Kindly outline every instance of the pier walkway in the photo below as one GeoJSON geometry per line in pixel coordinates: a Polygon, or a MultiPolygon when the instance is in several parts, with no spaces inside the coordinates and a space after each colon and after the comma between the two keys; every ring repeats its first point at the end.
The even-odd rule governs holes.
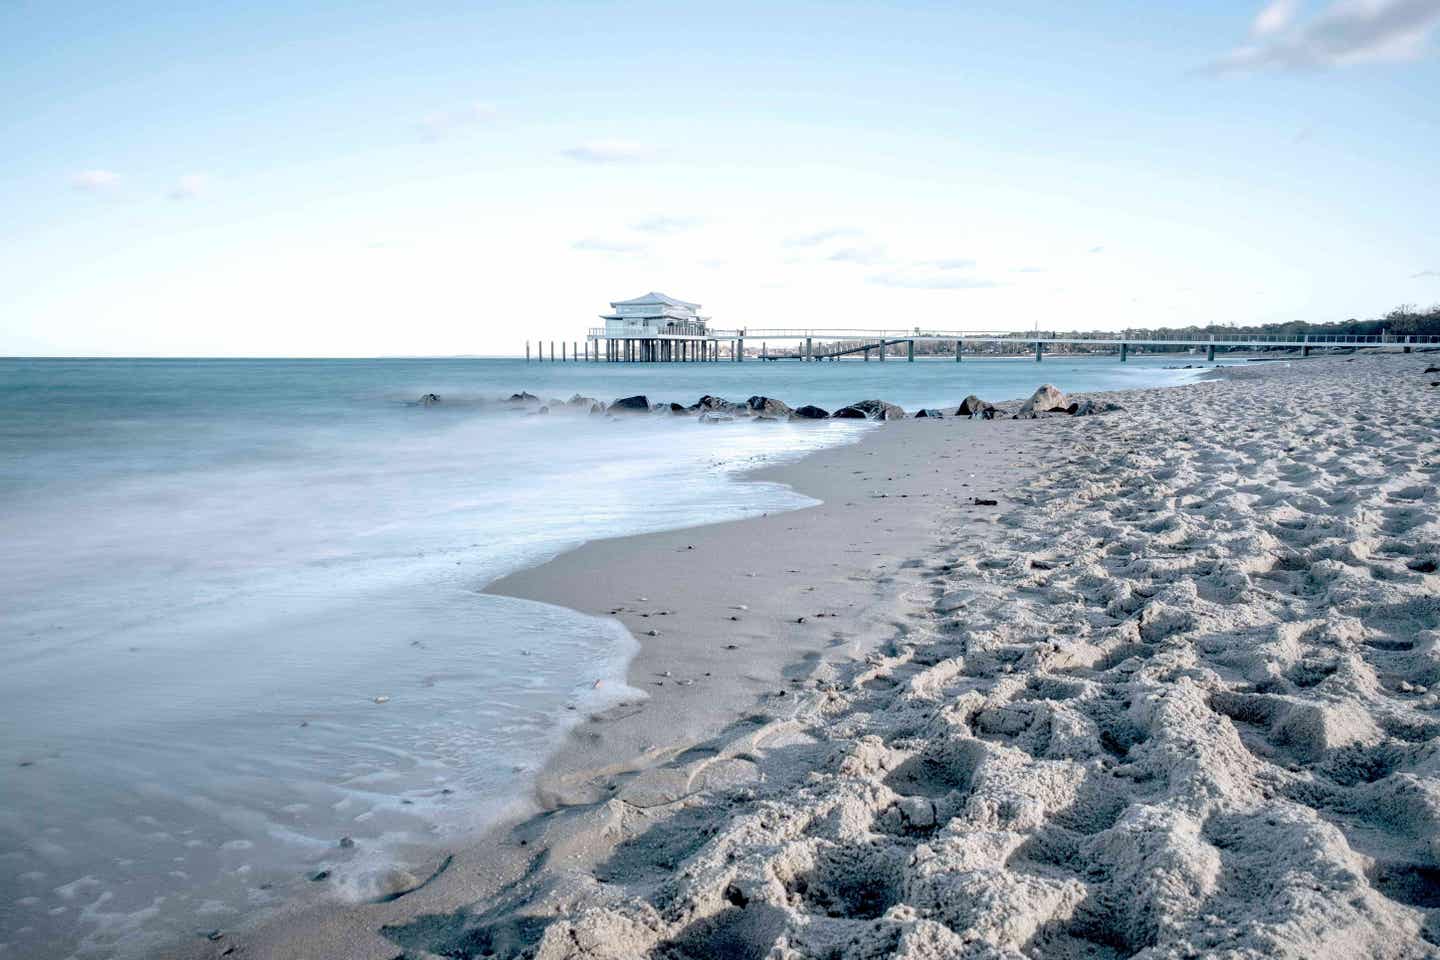
{"type": "MultiPolygon", "coordinates": [[[[987,345],[984,355],[1009,355],[1032,352],[1037,362],[1042,360],[1048,347],[1065,346],[1113,350],[1123,363],[1132,351],[1182,348],[1205,349],[1207,359],[1213,361],[1218,350],[1299,350],[1304,357],[1314,350],[1350,350],[1399,347],[1408,353],[1414,346],[1440,347],[1440,337],[1381,335],[1366,336],[1301,334],[1282,336],[1131,337],[1122,333],[1095,337],[1056,336],[1023,331],[811,328],[753,328],[653,335],[640,338],[607,335],[605,328],[590,328],[581,351],[581,341],[560,342],[558,357],[555,343],[537,342],[533,359],[554,361],[619,362],[739,362],[748,358],[765,361],[788,360],[814,362],[858,356],[883,361],[901,347],[905,361],[915,361],[915,343],[942,343],[954,346],[937,354],[960,362],[968,347],[971,355],[983,352],[975,348],[987,345]],[[770,350],[770,343],[788,345],[779,351],[770,350]]],[[[526,360],[532,359],[531,342],[526,341],[526,360]]]]}

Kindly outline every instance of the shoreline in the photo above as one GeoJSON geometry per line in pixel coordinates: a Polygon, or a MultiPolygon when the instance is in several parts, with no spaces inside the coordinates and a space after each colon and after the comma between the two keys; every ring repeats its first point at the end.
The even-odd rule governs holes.
{"type": "MultiPolygon", "coordinates": [[[[1068,689],[1084,713],[1089,689],[1171,689],[1179,678],[1169,654],[1154,654],[1158,674],[1138,647],[1180,651],[1187,602],[1209,617],[1207,594],[1177,601],[1165,589],[1064,623],[1079,639],[979,652],[947,624],[966,617],[995,618],[985,637],[1008,635],[1007,621],[1045,629],[1086,591],[1075,585],[1045,601],[1047,579],[1066,581],[1051,532],[1065,543],[1093,543],[1093,529],[1067,529],[1068,513],[1050,514],[1045,492],[1108,523],[1135,523],[1092,497],[1086,472],[1107,464],[1124,470],[1135,489],[1171,482],[1174,472],[1156,466],[1178,411],[1200,408],[1205,422],[1234,427],[1220,406],[1264,401],[1271,413],[1295,401],[1290,384],[1318,384],[1332,401],[1346,392],[1394,396],[1399,376],[1423,359],[1321,358],[1299,370],[1268,364],[1226,370],[1181,386],[1084,395],[1137,408],[1133,413],[1033,421],[889,422],[857,442],[753,472],[746,479],[784,482],[824,502],[773,516],[590,543],[485,590],[618,618],[641,643],[627,681],[651,695],[585,719],[544,767],[536,788],[538,812],[489,830],[425,885],[390,904],[329,904],[185,952],[185,956],[395,957],[543,954],[546,958],[649,954],[656,946],[687,957],[708,943],[740,939],[762,953],[783,928],[793,947],[811,937],[862,936],[856,917],[878,917],[854,883],[901,883],[882,900],[885,936],[920,937],[948,956],[962,947],[951,930],[988,928],[976,918],[946,922],[883,909],[903,889],[922,899],[924,884],[914,873],[921,850],[975,856],[977,803],[987,790],[1004,806],[1005,778],[989,783],[991,768],[1024,771],[1069,764],[1084,783],[1102,772],[1138,786],[1157,776],[1172,783],[1230,778],[1206,790],[1241,789],[1229,810],[1269,809],[1274,792],[1246,785],[1275,777],[1253,764],[1284,763],[1304,774],[1329,751],[1376,741],[1364,712],[1388,708],[1363,691],[1341,690],[1346,720],[1297,714],[1281,736],[1317,744],[1297,753],[1247,728],[1246,708],[1225,706],[1258,695],[1206,666],[1212,714],[1203,729],[1129,719],[1105,733],[1093,754],[1080,745],[1042,761],[1051,750],[1068,689]],[[949,687],[1015,695],[1009,672],[1036,689],[1051,731],[1030,756],[1015,751],[1036,715],[985,697],[980,712],[902,719],[949,687]],[[950,742],[968,757],[955,784],[931,785],[928,768],[952,763],[950,742]],[[823,850],[853,850],[861,874],[837,873],[823,850]],[[1234,772],[1195,771],[1175,780],[1187,751],[1234,772]],[[811,823],[808,842],[762,811],[811,823]],[[913,850],[909,867],[864,852],[913,850]],[[876,822],[853,839],[856,802],[876,822]],[[1192,744],[1164,757],[1165,772],[1150,768],[1172,741],[1192,744]],[[999,494],[1000,505],[966,506],[969,497],[999,494]],[[1057,474],[1079,485],[1079,496],[1056,485],[1057,474]],[[1132,434],[1147,452],[1128,453],[1132,434]]],[[[1340,852],[1346,839],[1368,838],[1374,826],[1356,832],[1324,808],[1306,814],[1317,825],[1289,833],[1269,855],[1279,864],[1302,854],[1355,864],[1364,897],[1278,941],[1263,920],[1228,917],[1209,940],[1187,933],[1190,950],[1262,944],[1291,957],[1342,944],[1387,957],[1423,956],[1424,855],[1401,846],[1382,852],[1340,852]]],[[[1015,915],[985,938],[999,951],[974,956],[1017,957],[1011,950],[1041,941],[1068,957],[1075,948],[1127,956],[1155,934],[1096,925],[1094,897],[1105,897],[1106,911],[1127,913],[1100,887],[1089,896],[1045,857],[988,866],[974,909],[1015,915]]],[[[1120,845],[1180,844],[1168,857],[1198,855],[1153,824],[1137,828],[1107,813],[1097,837],[1116,833],[1120,845]]],[[[1070,815],[1053,812],[1040,780],[1023,789],[1047,845],[1070,815]]],[[[1182,471],[1215,469],[1193,446],[1226,452],[1225,441],[1179,436],[1182,471]]],[[[983,829],[1025,837],[1038,828],[1006,819],[983,829]]],[[[1300,447],[1261,439],[1266,456],[1286,460],[1300,447]]],[[[1171,902],[1141,885],[1142,909],[1168,910],[1171,902]]],[[[1063,795],[1054,801],[1088,809],[1095,799],[1063,795]]],[[[1268,617],[1293,615],[1284,604],[1262,603],[1268,617]]],[[[1305,883],[1323,883],[1311,867],[1299,869],[1305,883]]],[[[1282,483],[1302,483],[1307,475],[1288,471],[1282,483]]],[[[1201,485],[1211,499],[1234,495],[1201,485]]],[[[1415,708],[1440,709],[1436,695],[1415,708]]]]}
{"type": "MultiPolygon", "coordinates": [[[[529,852],[537,837],[574,811],[604,799],[602,791],[611,780],[663,780],[666,763],[748,717],[786,715],[801,690],[879,645],[925,601],[903,595],[921,584],[914,568],[901,565],[934,538],[933,511],[976,496],[1002,499],[1023,471],[1038,468],[1033,426],[1046,421],[911,418],[877,424],[855,442],[824,448],[787,463],[766,465],[741,473],[737,481],[781,483],[820,504],[748,518],[587,542],[538,565],[498,578],[480,592],[535,601],[621,622],[640,645],[626,670],[626,684],[648,695],[582,719],[536,773],[531,800],[453,850],[441,850],[413,871],[425,885],[388,904],[326,901],[279,911],[212,942],[175,946],[161,955],[180,958],[232,956],[224,950],[243,947],[245,957],[395,957],[395,944],[377,934],[382,925],[419,913],[452,910],[494,895],[533,869],[529,852]],[[965,476],[935,491],[936,449],[955,446],[938,457],[970,456],[965,476]],[[737,565],[729,560],[756,544],[790,544],[790,550],[767,550],[763,559],[737,565]],[[813,543],[843,540],[844,562],[816,552],[813,543]],[[1000,438],[1019,438],[1032,465],[1022,468],[1000,438]]],[[[969,506],[979,529],[996,523],[997,506],[969,506]]],[[[634,784],[627,802],[652,787],[634,784]]]]}

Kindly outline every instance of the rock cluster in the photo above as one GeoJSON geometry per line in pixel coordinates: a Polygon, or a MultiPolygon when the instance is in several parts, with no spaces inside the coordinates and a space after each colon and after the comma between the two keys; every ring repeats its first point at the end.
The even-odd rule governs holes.
{"type": "MultiPolygon", "coordinates": [[[[607,405],[593,398],[575,394],[568,400],[553,399],[544,404],[537,396],[526,392],[511,394],[507,401],[512,408],[530,408],[531,415],[558,412],[587,412],[591,414],[613,414],[667,413],[675,416],[696,415],[701,422],[718,423],[742,419],[781,421],[833,419],[856,419],[886,421],[905,419],[908,415],[901,407],[883,400],[871,399],[857,401],[833,411],[809,404],[794,408],[780,399],[758,395],[752,396],[742,403],[706,394],[690,405],[673,402],[652,403],[645,394],[618,398],[607,405]]],[[[1044,384],[1020,405],[1010,403],[999,405],[985,401],[973,394],[966,397],[957,408],[923,408],[912,415],[917,419],[940,419],[946,417],[965,417],[988,420],[1003,416],[1019,419],[1034,419],[1044,416],[1086,416],[1122,410],[1119,405],[1109,401],[1089,399],[1072,399],[1053,385],[1044,384]]],[[[427,406],[440,403],[440,396],[426,393],[418,402],[427,406]]]]}

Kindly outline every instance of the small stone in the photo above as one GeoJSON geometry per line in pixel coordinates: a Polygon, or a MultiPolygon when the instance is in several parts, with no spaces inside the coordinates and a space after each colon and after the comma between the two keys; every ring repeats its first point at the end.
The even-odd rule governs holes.
{"type": "Polygon", "coordinates": [[[339,848],[348,849],[355,847],[355,841],[350,836],[342,836],[339,841],[339,848]]]}
{"type": "Polygon", "coordinates": [[[327,880],[331,875],[329,870],[321,870],[310,876],[310,880],[313,882],[319,882],[327,880]]]}
{"type": "Polygon", "coordinates": [[[373,698],[376,704],[383,704],[388,702],[391,698],[386,695],[380,695],[373,698]]]}
{"type": "Polygon", "coordinates": [[[652,629],[648,631],[646,635],[652,637],[658,637],[660,634],[658,630],[652,629]]]}

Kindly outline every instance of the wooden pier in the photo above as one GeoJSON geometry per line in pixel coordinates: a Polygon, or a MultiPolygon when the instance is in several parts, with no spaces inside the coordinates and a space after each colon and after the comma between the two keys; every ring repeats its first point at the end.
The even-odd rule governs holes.
{"type": "MultiPolygon", "coordinates": [[[[960,362],[968,347],[971,355],[999,356],[1032,355],[1040,363],[1050,347],[1062,346],[1114,352],[1123,363],[1138,349],[1205,349],[1207,361],[1215,361],[1218,351],[1292,349],[1307,357],[1314,350],[1399,348],[1408,353],[1414,346],[1440,346],[1440,336],[1368,336],[1318,335],[1215,337],[1065,337],[1018,331],[986,331],[805,328],[710,329],[701,324],[686,331],[638,336],[617,335],[603,327],[589,329],[582,350],[580,341],[571,341],[568,359],[564,342],[549,341],[549,357],[545,353],[545,342],[537,341],[534,360],[554,362],[741,362],[748,358],[763,361],[831,362],[849,357],[884,362],[892,352],[903,349],[903,360],[914,362],[916,343],[943,343],[950,346],[954,361],[960,362]],[[770,343],[792,345],[779,352],[771,352],[770,343]]],[[[531,342],[526,342],[526,360],[532,360],[531,342]]],[[[930,356],[949,359],[949,351],[930,356]]]]}

